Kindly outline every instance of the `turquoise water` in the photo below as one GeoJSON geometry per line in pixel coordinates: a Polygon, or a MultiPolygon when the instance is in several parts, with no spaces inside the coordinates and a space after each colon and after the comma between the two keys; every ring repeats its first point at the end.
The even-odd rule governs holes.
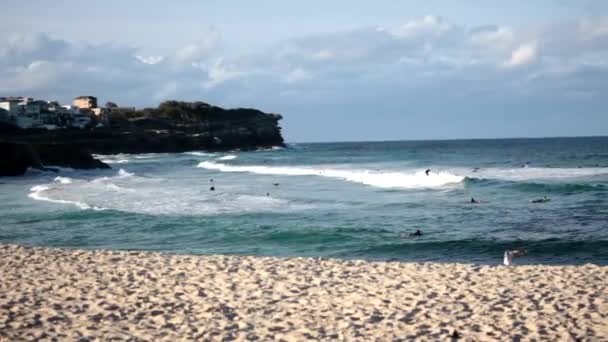
{"type": "Polygon", "coordinates": [[[517,261],[521,263],[577,264],[587,262],[608,264],[608,138],[557,138],[553,139],[530,139],[352,143],[292,144],[289,148],[254,152],[157,154],[100,156],[114,169],[89,171],[62,170],[59,174],[31,172],[23,178],[0,178],[0,242],[30,245],[163,251],[179,253],[302,256],[418,261],[453,261],[496,264],[501,262],[503,250],[520,247],[528,249],[529,255],[517,261]],[[544,196],[551,198],[549,203],[529,203],[544,196]],[[410,237],[409,233],[419,229],[424,233],[419,237],[410,237]],[[482,203],[470,204],[471,196],[482,203]]]}

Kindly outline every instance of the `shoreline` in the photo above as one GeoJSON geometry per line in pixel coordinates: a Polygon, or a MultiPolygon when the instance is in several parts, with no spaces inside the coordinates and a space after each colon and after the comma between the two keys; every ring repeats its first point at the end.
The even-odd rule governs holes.
{"type": "Polygon", "coordinates": [[[608,340],[608,267],[591,264],[576,266],[525,265],[512,267],[463,264],[384,262],[376,261],[236,256],[208,256],[121,251],[64,249],[0,244],[0,341],[46,338],[73,339],[195,340],[251,339],[296,341],[307,340],[448,340],[456,335],[465,340],[547,339],[552,340],[608,340]]]}

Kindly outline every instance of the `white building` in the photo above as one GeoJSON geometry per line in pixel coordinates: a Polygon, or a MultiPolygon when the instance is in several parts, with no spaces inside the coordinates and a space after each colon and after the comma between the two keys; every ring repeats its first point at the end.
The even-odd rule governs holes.
{"type": "Polygon", "coordinates": [[[97,113],[93,113],[91,109],[83,110],[77,106],[67,105],[62,106],[56,101],[42,101],[27,97],[12,97],[4,98],[0,97],[0,121],[9,122],[14,124],[22,128],[58,128],[72,127],[85,128],[90,125],[93,120],[92,116],[95,114],[102,114],[101,110],[97,113]]]}
{"type": "Polygon", "coordinates": [[[9,98],[7,99],[3,99],[0,103],[0,108],[1,108],[7,111],[9,115],[18,115],[21,108],[19,104],[21,102],[23,102],[19,99],[13,98],[9,98]]]}

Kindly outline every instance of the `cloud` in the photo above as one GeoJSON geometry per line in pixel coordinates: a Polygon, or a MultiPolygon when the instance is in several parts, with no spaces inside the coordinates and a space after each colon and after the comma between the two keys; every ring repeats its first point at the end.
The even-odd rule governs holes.
{"type": "Polygon", "coordinates": [[[488,26],[477,28],[471,31],[470,36],[470,41],[474,46],[485,49],[500,50],[510,49],[516,40],[516,35],[512,27],[505,26],[488,26]]]}
{"type": "Polygon", "coordinates": [[[220,84],[243,76],[245,72],[239,69],[239,67],[235,64],[228,63],[222,58],[215,61],[208,70],[208,80],[203,83],[203,87],[207,89],[213,88],[220,84]]]}
{"type": "Polygon", "coordinates": [[[525,44],[520,46],[512,52],[510,58],[504,62],[504,67],[516,67],[520,66],[527,65],[535,61],[537,57],[537,49],[535,43],[525,44]]]}
{"type": "Polygon", "coordinates": [[[312,54],[311,58],[316,61],[324,61],[332,59],[334,57],[334,53],[331,50],[327,49],[322,49],[312,54]]]}
{"type": "Polygon", "coordinates": [[[165,60],[165,57],[163,56],[146,56],[136,55],[135,58],[141,62],[145,64],[155,65],[156,64],[160,63],[165,60]]]}
{"type": "Polygon", "coordinates": [[[396,37],[401,38],[410,39],[418,37],[423,37],[427,39],[430,37],[438,37],[447,32],[452,30],[455,27],[438,16],[428,15],[422,18],[409,21],[404,24],[388,31],[396,37]]]}
{"type": "Polygon", "coordinates": [[[287,83],[294,83],[305,80],[308,80],[312,78],[311,74],[305,70],[301,68],[297,68],[290,71],[286,76],[285,74],[284,81],[287,83]]]}
{"type": "Polygon", "coordinates": [[[177,50],[172,57],[173,61],[178,64],[190,64],[194,62],[198,62],[208,57],[211,53],[217,46],[219,38],[219,34],[215,31],[210,31],[201,38],[198,42],[187,45],[177,50]]]}
{"type": "Polygon", "coordinates": [[[5,70],[3,80],[0,84],[0,91],[4,93],[18,95],[22,92],[28,92],[32,90],[43,89],[47,87],[52,87],[54,82],[65,72],[69,72],[69,64],[64,64],[41,60],[36,60],[25,66],[20,66],[16,67],[12,70],[5,70]]]}
{"type": "Polygon", "coordinates": [[[433,106],[437,98],[468,103],[492,98],[516,101],[529,94],[575,94],[588,96],[606,88],[604,69],[608,52],[608,17],[585,18],[533,27],[498,25],[468,27],[451,23],[437,15],[407,20],[402,25],[361,27],[350,30],[297,37],[245,53],[227,53],[219,50],[219,32],[203,32],[202,38],[164,55],[148,54],[141,51],[147,47],[127,46],[110,43],[95,44],[69,41],[47,34],[13,35],[0,44],[0,91],[9,94],[19,94],[67,100],[82,93],[90,93],[127,105],[153,105],[158,101],[170,98],[213,100],[252,106],[262,101],[282,106],[292,105],[325,107],[335,103],[336,108],[347,108],[353,101],[361,108],[371,107],[393,96],[395,102],[420,107],[433,106]],[[598,71],[600,79],[593,77],[590,70],[598,71]],[[595,80],[586,84],[585,79],[595,80]]]}

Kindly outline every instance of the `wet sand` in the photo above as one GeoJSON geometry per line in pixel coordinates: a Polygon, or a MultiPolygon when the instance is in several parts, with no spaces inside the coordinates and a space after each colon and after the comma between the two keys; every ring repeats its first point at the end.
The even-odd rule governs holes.
{"type": "Polygon", "coordinates": [[[376,341],[399,340],[448,340],[455,339],[481,341],[529,340],[534,339],[557,341],[581,340],[608,341],[608,268],[589,264],[581,266],[481,266],[460,264],[378,262],[256,257],[166,255],[154,253],[70,250],[0,245],[0,340],[13,341],[55,337],[59,340],[176,340],[345,340],[376,341]]]}

